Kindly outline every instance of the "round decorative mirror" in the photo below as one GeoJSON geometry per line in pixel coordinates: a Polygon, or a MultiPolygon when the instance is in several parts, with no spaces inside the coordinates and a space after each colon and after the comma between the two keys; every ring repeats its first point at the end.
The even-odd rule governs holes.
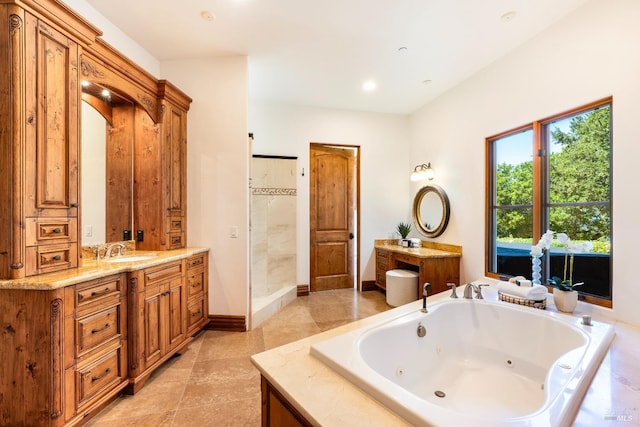
{"type": "Polygon", "coordinates": [[[442,234],[446,228],[448,224],[450,213],[450,209],[448,197],[443,189],[436,185],[427,185],[419,190],[415,197],[414,202],[413,211],[414,221],[420,231],[428,237],[436,237],[442,234]]]}

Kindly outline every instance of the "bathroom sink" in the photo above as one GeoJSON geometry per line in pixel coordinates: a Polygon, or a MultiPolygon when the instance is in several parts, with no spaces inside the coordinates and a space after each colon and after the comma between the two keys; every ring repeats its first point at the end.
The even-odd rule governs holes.
{"type": "Polygon", "coordinates": [[[112,263],[117,263],[134,262],[148,260],[158,256],[155,254],[147,254],[143,255],[133,255],[127,256],[127,255],[111,257],[111,258],[105,260],[105,262],[112,263]]]}

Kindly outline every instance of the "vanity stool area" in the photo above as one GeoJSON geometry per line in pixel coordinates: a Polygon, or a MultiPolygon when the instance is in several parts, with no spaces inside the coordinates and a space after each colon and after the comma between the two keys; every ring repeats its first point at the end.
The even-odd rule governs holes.
{"type": "Polygon", "coordinates": [[[151,373],[174,354],[182,352],[208,321],[208,248],[185,248],[171,251],[145,252],[144,260],[125,262],[85,260],[81,268],[21,279],[0,281],[0,360],[1,425],[57,426],[82,425],[123,391],[132,394],[141,389],[151,373]]]}
{"type": "Polygon", "coordinates": [[[405,248],[398,245],[397,240],[375,240],[376,262],[376,286],[386,291],[386,272],[390,270],[403,269],[416,271],[419,275],[418,285],[416,289],[416,299],[422,298],[422,286],[427,282],[432,285],[430,294],[435,294],[448,289],[447,283],[460,284],[460,259],[462,255],[462,250],[461,246],[423,241],[420,248],[405,248]]]}

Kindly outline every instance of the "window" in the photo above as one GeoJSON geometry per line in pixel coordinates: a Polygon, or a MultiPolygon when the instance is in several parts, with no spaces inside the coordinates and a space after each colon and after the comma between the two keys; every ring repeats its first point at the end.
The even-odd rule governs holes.
{"type": "MultiPolygon", "coordinates": [[[[591,253],[575,254],[573,269],[573,282],[584,282],[583,286],[576,288],[587,301],[611,307],[611,112],[612,100],[609,98],[487,138],[487,255],[487,276],[498,277],[521,275],[531,277],[530,249],[547,229],[565,233],[574,241],[589,241],[594,245],[591,253]]],[[[552,247],[543,260],[542,278],[545,284],[551,276],[564,277],[565,247],[552,247]]]]}

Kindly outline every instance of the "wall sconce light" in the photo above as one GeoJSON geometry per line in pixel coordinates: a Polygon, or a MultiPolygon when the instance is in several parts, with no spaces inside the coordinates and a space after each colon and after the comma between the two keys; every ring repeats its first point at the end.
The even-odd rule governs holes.
{"type": "Polygon", "coordinates": [[[429,180],[433,180],[435,175],[433,170],[430,163],[415,166],[415,167],[411,175],[411,181],[419,181],[427,179],[429,180]]]}

